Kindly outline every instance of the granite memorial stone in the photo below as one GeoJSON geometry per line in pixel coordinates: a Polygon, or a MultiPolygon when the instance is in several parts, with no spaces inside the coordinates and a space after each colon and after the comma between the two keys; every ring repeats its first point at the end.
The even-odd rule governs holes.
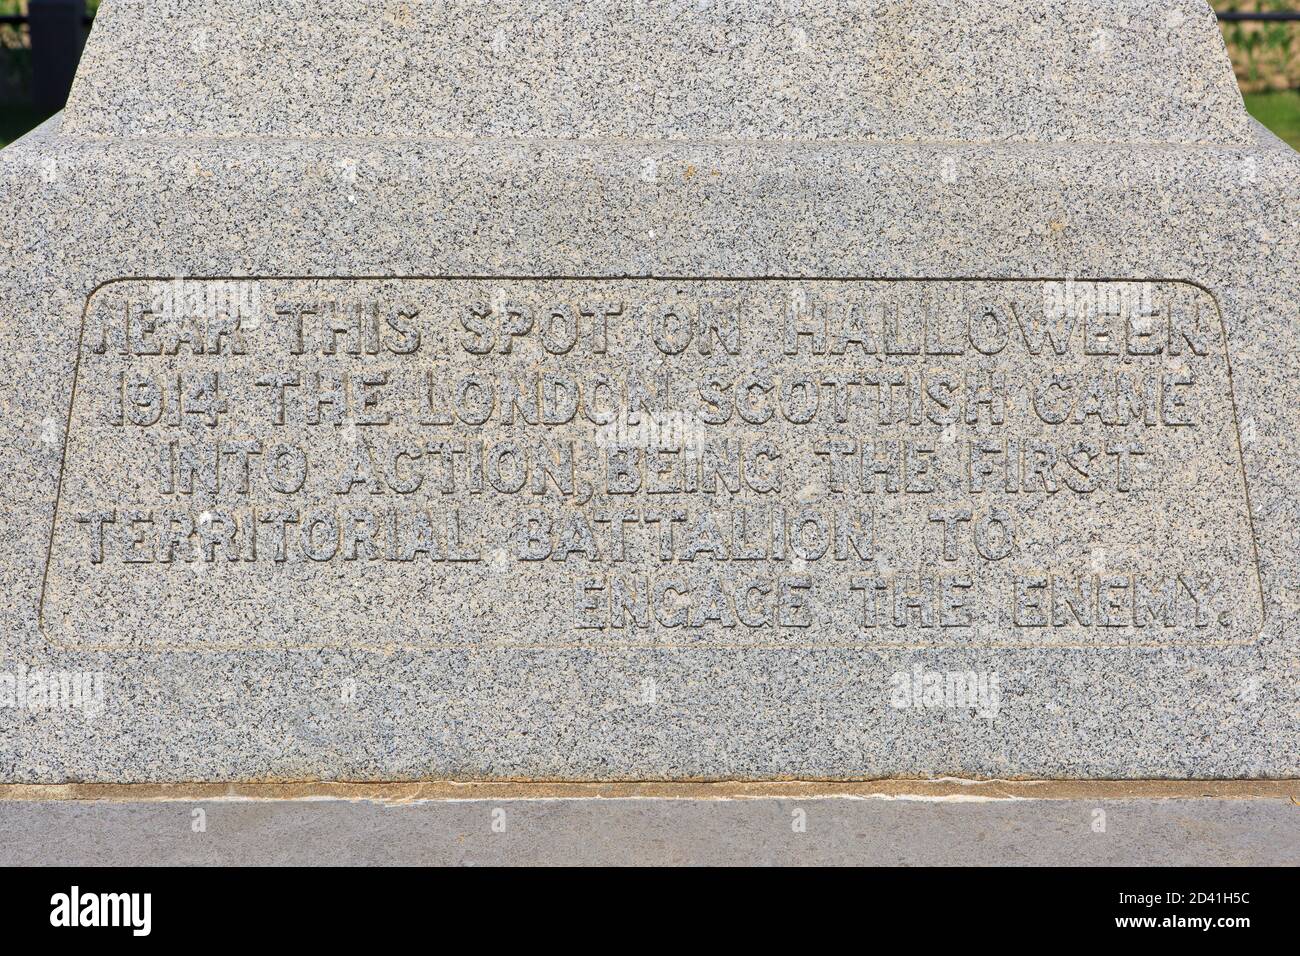
{"type": "Polygon", "coordinates": [[[7,477],[0,542],[0,783],[492,779],[1240,778],[1300,775],[1299,729],[1300,156],[1248,119],[1211,8],[1202,0],[805,0],[801,2],[412,2],[104,0],[65,111],[0,155],[1,448],[7,477]]]}

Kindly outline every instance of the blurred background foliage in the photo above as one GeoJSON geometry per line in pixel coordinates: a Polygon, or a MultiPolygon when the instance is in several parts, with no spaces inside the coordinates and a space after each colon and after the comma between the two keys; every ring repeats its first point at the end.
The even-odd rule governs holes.
{"type": "MultiPolygon", "coordinates": [[[[1245,93],[1300,89],[1300,22],[1229,22],[1222,25],[1239,83],[1245,93]]],[[[1295,0],[1257,0],[1251,3],[1221,3],[1217,9],[1226,12],[1290,12],[1298,9],[1295,0]]]]}
{"type": "MultiPolygon", "coordinates": [[[[1248,108],[1255,117],[1300,150],[1300,21],[1259,23],[1223,23],[1222,28],[1248,108]]],[[[29,107],[30,96],[30,55],[26,27],[0,25],[0,145],[7,143],[47,118],[29,107]]],[[[1300,0],[1215,0],[1214,5],[1222,12],[1284,12],[1300,10],[1300,0]]],[[[0,17],[26,14],[26,0],[0,0],[0,17]]],[[[88,0],[88,10],[93,14],[100,0],[88,0]]]]}
{"type": "MultiPolygon", "coordinates": [[[[1300,21],[1283,22],[1224,22],[1222,27],[1238,80],[1243,92],[1247,108],[1254,117],[1300,151],[1300,21]]],[[[1253,0],[1253,2],[1222,2],[1215,5],[1222,12],[1258,12],[1269,13],[1290,12],[1300,9],[1298,0],[1253,0]]]]}
{"type": "MultiPolygon", "coordinates": [[[[26,28],[0,23],[0,145],[9,142],[43,119],[30,105],[30,53],[26,28]]],[[[7,16],[25,14],[26,3],[22,0],[0,0],[0,16],[7,16]]]]}

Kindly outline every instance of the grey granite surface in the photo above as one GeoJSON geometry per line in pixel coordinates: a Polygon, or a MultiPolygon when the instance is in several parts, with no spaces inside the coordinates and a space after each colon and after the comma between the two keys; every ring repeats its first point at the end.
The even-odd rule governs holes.
{"type": "Polygon", "coordinates": [[[68,108],[67,130],[97,136],[517,137],[546,139],[902,140],[1241,143],[1247,131],[1237,86],[1211,12],[1204,0],[1020,0],[1014,4],[960,0],[413,0],[279,0],[209,4],[177,0],[117,0],[103,5],[68,108]]]}
{"type": "Polygon", "coordinates": [[[1300,259],[1300,156],[1247,119],[1209,8],[1203,2],[1002,4],[348,4],[306,18],[304,6],[106,0],[66,113],[1,153],[0,448],[7,484],[0,512],[0,782],[479,778],[661,779],[886,777],[1237,778],[1299,775],[1296,326],[1300,259]],[[492,70],[483,44],[511,62],[492,70]]]}
{"type": "Polygon", "coordinates": [[[1298,863],[1296,807],[1288,800],[998,800],[983,802],[866,799],[638,800],[561,799],[440,801],[402,805],[337,801],[202,801],[102,803],[31,802],[0,803],[0,866],[52,865],[483,866],[601,865],[619,866],[1294,866],[1298,863]]]}

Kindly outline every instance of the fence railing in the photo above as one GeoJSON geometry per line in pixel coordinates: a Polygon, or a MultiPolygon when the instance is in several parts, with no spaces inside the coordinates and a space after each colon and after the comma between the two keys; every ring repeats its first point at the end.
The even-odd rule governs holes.
{"type": "MultiPolygon", "coordinates": [[[[0,27],[27,28],[31,53],[32,77],[32,98],[36,109],[49,113],[59,110],[66,101],[85,40],[86,32],[94,19],[84,0],[28,0],[28,14],[0,15],[0,27]]],[[[1284,11],[1264,12],[1219,11],[1217,15],[1220,21],[1227,23],[1259,23],[1300,22],[1300,11],[1284,11]]]]}
{"type": "Polygon", "coordinates": [[[1220,22],[1300,22],[1300,11],[1270,12],[1249,12],[1221,11],[1216,14],[1220,22]]]}

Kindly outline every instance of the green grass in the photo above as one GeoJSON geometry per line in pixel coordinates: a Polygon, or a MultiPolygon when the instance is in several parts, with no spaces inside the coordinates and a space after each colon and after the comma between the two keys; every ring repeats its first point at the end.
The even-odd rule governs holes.
{"type": "Polygon", "coordinates": [[[1252,115],[1276,134],[1295,148],[1300,151],[1300,89],[1286,91],[1244,95],[1247,108],[1252,115]]]}

